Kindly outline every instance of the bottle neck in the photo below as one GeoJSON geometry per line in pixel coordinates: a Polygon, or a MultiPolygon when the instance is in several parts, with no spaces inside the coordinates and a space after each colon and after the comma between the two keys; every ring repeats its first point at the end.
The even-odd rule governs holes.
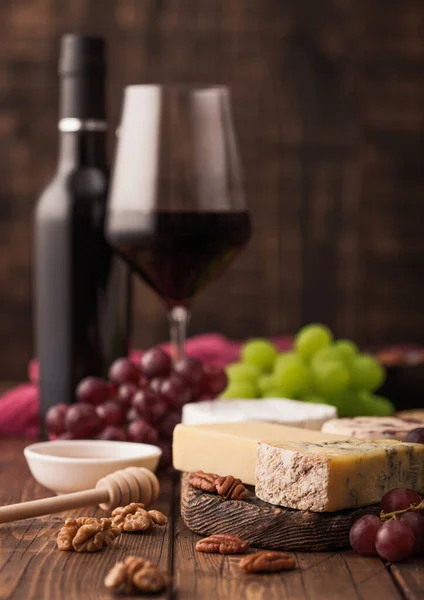
{"type": "Polygon", "coordinates": [[[106,121],[105,91],[105,72],[102,70],[63,74],[60,79],[60,119],[73,119],[106,121]]]}
{"type": "Polygon", "coordinates": [[[106,128],[107,130],[105,99],[105,69],[95,69],[62,74],[60,81],[60,115],[59,126],[60,134],[59,171],[68,170],[79,166],[94,167],[106,167],[106,128]]]}
{"type": "Polygon", "coordinates": [[[59,172],[69,171],[78,167],[94,167],[102,169],[106,169],[107,165],[106,148],[106,131],[77,131],[75,132],[61,132],[60,137],[60,142],[58,168],[59,172]]]}

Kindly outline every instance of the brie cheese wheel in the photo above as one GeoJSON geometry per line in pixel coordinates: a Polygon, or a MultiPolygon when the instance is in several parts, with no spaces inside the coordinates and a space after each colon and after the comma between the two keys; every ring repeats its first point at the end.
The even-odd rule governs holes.
{"type": "Polygon", "coordinates": [[[189,425],[224,423],[255,420],[272,422],[319,431],[326,421],[337,416],[336,408],[329,405],[311,403],[285,399],[267,399],[260,400],[217,400],[186,404],[183,408],[182,417],[182,423],[189,425]]]}
{"type": "Polygon", "coordinates": [[[322,432],[340,435],[349,438],[357,438],[369,440],[376,439],[394,439],[402,441],[406,439],[407,434],[412,430],[424,425],[422,420],[411,418],[387,417],[379,417],[365,416],[363,417],[345,418],[333,419],[326,422],[322,428],[322,432]]]}

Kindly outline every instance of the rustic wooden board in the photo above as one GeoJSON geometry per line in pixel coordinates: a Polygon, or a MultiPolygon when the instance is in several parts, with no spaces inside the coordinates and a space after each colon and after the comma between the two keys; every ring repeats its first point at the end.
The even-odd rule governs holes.
{"type": "Polygon", "coordinates": [[[268,549],[313,551],[335,550],[349,547],[349,530],[355,519],[366,513],[378,514],[378,507],[373,507],[351,511],[341,511],[333,513],[315,513],[307,511],[300,511],[274,506],[259,499],[254,494],[253,488],[249,487],[249,494],[245,501],[237,501],[225,500],[221,497],[195,489],[188,484],[188,474],[184,474],[182,478],[181,497],[181,516],[189,529],[204,536],[219,533],[226,533],[236,535],[250,542],[253,546],[268,549]]]}

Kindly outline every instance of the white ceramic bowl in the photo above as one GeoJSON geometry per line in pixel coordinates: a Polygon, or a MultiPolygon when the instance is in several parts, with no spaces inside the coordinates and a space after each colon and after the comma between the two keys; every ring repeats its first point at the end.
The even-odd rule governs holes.
{"type": "Polygon", "coordinates": [[[68,493],[93,488],[99,479],[117,470],[132,466],[144,467],[154,472],[157,467],[162,452],[159,447],[148,444],[112,441],[90,440],[57,440],[32,444],[24,448],[24,454],[31,472],[35,479],[42,485],[59,494],[68,493]]]}

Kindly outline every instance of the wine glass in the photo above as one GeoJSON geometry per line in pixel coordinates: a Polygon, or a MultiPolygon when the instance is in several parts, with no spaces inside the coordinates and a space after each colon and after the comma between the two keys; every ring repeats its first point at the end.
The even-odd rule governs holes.
{"type": "Polygon", "coordinates": [[[143,85],[136,85],[125,88],[123,108],[107,210],[106,235],[111,244],[123,258],[164,301],[168,309],[174,358],[183,358],[186,332],[192,301],[199,291],[222,273],[247,244],[251,234],[250,218],[245,205],[228,89],[222,85],[214,87],[143,85]]]}

